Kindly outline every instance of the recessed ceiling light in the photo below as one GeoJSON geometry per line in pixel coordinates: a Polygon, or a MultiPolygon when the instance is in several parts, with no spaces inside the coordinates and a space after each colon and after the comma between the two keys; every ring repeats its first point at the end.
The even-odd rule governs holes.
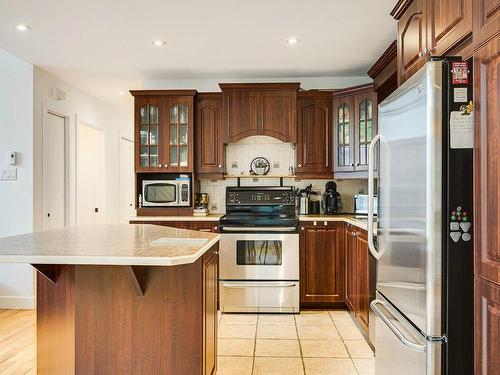
{"type": "Polygon", "coordinates": [[[166,41],[160,40],[154,40],[152,43],[153,45],[158,46],[162,46],[166,44],[166,41]]]}
{"type": "Polygon", "coordinates": [[[124,95],[126,93],[123,91],[118,91],[119,96],[120,95],[124,95]]]}
{"type": "Polygon", "coordinates": [[[291,37],[286,40],[286,42],[287,44],[292,45],[297,44],[300,40],[296,37],[291,37]]]}
{"type": "Polygon", "coordinates": [[[23,24],[18,24],[17,26],[17,30],[21,31],[22,32],[26,32],[31,31],[31,27],[27,25],[23,24]]]}

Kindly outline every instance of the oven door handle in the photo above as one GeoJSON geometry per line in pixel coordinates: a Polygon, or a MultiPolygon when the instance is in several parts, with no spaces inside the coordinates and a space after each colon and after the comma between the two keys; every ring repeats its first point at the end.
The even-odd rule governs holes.
{"type": "Polygon", "coordinates": [[[233,232],[260,232],[264,231],[271,232],[291,232],[296,231],[296,227],[245,227],[241,226],[237,227],[225,226],[221,226],[222,231],[233,232]]]}
{"type": "Polygon", "coordinates": [[[297,284],[297,282],[230,282],[226,283],[222,283],[222,286],[226,288],[232,289],[236,289],[262,287],[295,287],[297,284]]]}

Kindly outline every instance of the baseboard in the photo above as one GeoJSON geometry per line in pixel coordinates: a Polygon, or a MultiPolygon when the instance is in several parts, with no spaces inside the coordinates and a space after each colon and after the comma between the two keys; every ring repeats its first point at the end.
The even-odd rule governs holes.
{"type": "Polygon", "coordinates": [[[7,296],[0,296],[0,309],[35,309],[35,297],[27,297],[7,296]]]}

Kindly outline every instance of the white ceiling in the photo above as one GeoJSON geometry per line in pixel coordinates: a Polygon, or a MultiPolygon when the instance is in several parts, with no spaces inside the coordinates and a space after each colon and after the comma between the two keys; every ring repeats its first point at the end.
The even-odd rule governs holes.
{"type": "Polygon", "coordinates": [[[97,0],[0,0],[0,47],[103,99],[114,101],[119,100],[117,92],[140,87],[142,81],[194,78],[227,77],[255,78],[278,77],[318,77],[363,75],[396,36],[396,25],[389,13],[396,0],[185,0],[117,0],[113,1],[97,0]],[[22,33],[15,28],[20,22],[31,26],[32,32],[22,33]],[[292,46],[284,43],[289,36],[297,36],[302,42],[292,46]],[[156,39],[166,40],[167,46],[155,47],[151,42],[156,39]]]}

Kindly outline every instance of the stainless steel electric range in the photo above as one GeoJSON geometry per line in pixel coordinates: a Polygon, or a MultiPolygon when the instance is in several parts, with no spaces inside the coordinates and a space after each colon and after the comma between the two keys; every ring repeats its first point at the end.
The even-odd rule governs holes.
{"type": "Polygon", "coordinates": [[[295,212],[295,196],[293,187],[226,187],[226,215],[221,218],[220,265],[219,283],[220,287],[220,308],[222,312],[267,312],[298,313],[300,292],[299,283],[299,245],[298,222],[295,212]]]}

